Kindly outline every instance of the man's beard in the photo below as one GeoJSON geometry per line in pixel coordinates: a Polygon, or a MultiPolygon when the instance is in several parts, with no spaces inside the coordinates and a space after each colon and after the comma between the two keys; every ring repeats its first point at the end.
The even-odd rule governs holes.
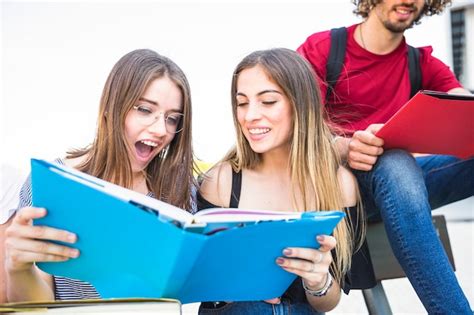
{"type": "MultiPolygon", "coordinates": [[[[388,20],[382,21],[383,24],[385,28],[393,33],[402,33],[406,30],[412,28],[417,21],[421,18],[421,11],[417,10],[417,9],[413,4],[411,5],[403,5],[406,9],[414,10],[415,18],[408,24],[407,24],[403,22],[397,22],[393,23],[388,20]]],[[[395,6],[391,9],[396,10],[395,6]]]]}
{"type": "Polygon", "coordinates": [[[383,21],[383,24],[385,28],[393,33],[402,33],[406,30],[413,27],[413,26],[416,21],[416,19],[412,21],[408,25],[404,23],[392,23],[389,21],[383,21]]]}

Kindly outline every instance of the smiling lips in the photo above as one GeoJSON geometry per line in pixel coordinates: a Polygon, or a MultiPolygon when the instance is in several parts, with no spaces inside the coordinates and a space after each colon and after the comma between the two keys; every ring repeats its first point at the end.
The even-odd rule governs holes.
{"type": "Polygon", "coordinates": [[[410,14],[415,12],[416,10],[416,8],[412,7],[402,6],[398,6],[393,10],[400,15],[405,16],[407,19],[410,14]]]}
{"type": "Polygon", "coordinates": [[[248,129],[250,140],[257,141],[263,139],[266,135],[272,129],[268,128],[248,128],[248,129]]]}
{"type": "Polygon", "coordinates": [[[270,130],[270,128],[252,128],[248,129],[250,134],[253,135],[260,135],[268,133],[270,130]]]}

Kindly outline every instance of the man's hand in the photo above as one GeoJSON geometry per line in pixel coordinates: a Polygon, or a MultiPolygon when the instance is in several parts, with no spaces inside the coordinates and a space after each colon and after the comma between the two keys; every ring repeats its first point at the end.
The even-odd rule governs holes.
{"type": "Polygon", "coordinates": [[[346,155],[347,163],[352,169],[366,171],[370,171],[377,160],[379,155],[383,154],[383,139],[376,137],[375,134],[384,124],[373,124],[368,126],[366,130],[356,131],[347,143],[346,155]]]}

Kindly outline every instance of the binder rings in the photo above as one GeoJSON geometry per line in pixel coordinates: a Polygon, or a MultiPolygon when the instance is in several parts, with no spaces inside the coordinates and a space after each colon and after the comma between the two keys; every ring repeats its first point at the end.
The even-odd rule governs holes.
{"type": "Polygon", "coordinates": [[[283,270],[275,262],[285,247],[318,247],[315,237],[321,234],[330,235],[337,223],[344,217],[344,213],[335,211],[295,213],[286,213],[232,209],[214,209],[194,216],[171,205],[104,181],[70,168],[40,160],[31,159],[32,177],[33,206],[46,208],[48,212],[46,217],[34,221],[34,225],[45,225],[70,231],[78,234],[78,242],[71,246],[80,249],[80,257],[63,262],[38,263],[39,268],[51,274],[87,281],[94,285],[103,298],[143,297],[148,298],[173,298],[185,303],[201,301],[233,301],[260,300],[281,296],[296,276],[283,270]]]}
{"type": "Polygon", "coordinates": [[[411,99],[377,132],[376,136],[384,139],[384,149],[400,148],[415,153],[424,153],[453,155],[463,158],[474,156],[474,134],[473,130],[474,120],[474,95],[451,94],[429,91],[420,91],[411,99]]]}

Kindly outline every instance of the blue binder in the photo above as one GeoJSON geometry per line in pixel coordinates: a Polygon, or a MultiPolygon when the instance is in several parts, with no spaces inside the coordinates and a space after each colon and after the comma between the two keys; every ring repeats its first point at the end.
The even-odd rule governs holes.
{"type": "Polygon", "coordinates": [[[47,208],[47,217],[35,220],[34,225],[45,225],[70,231],[78,234],[78,242],[73,246],[81,251],[80,257],[63,262],[38,263],[39,268],[51,274],[87,281],[94,285],[103,298],[143,297],[148,298],[173,298],[185,303],[204,301],[238,301],[261,300],[281,296],[297,276],[285,271],[275,263],[275,259],[282,255],[282,250],[287,247],[318,247],[314,237],[320,234],[331,234],[337,223],[344,217],[344,213],[335,211],[303,213],[296,219],[262,221],[242,224],[230,223],[228,229],[208,235],[184,228],[180,218],[193,215],[170,205],[136,193],[64,166],[40,160],[31,159],[33,206],[47,208]],[[176,212],[177,219],[170,218],[170,209],[176,212]]]}

